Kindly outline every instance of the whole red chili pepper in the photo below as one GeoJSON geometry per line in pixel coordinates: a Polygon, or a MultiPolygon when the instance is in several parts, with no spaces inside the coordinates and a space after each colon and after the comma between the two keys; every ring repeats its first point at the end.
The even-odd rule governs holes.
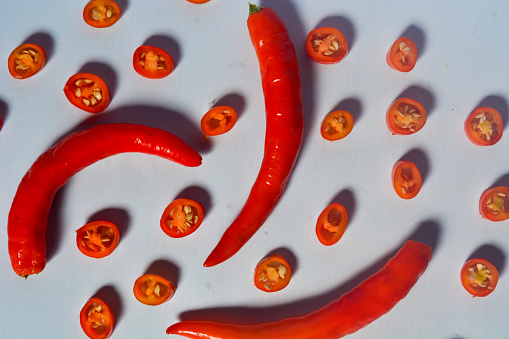
{"type": "Polygon", "coordinates": [[[269,8],[260,8],[250,4],[250,13],[247,23],[253,45],[258,57],[262,80],[262,85],[265,97],[266,117],[266,130],[264,156],[258,176],[252,187],[250,194],[243,208],[237,217],[224,234],[215,248],[206,260],[203,266],[213,266],[226,260],[235,254],[253,235],[261,226],[274,209],[283,193],[292,171],[301,145],[303,133],[303,120],[302,93],[299,67],[297,62],[294,48],[285,25],[273,10],[269,8]]]}
{"type": "Polygon", "coordinates": [[[167,329],[166,334],[176,334],[191,338],[211,338],[276,339],[318,338],[320,339],[339,338],[357,331],[391,310],[399,301],[405,297],[426,269],[431,257],[431,248],[425,244],[409,240],[402,247],[395,256],[388,261],[381,269],[348,292],[323,307],[305,315],[288,318],[273,322],[254,324],[237,324],[208,321],[184,321],[174,324],[167,329]]]}
{"type": "Polygon", "coordinates": [[[12,267],[17,274],[24,277],[38,273],[44,269],[46,262],[46,244],[45,240],[49,213],[53,199],[56,193],[75,173],[99,160],[119,153],[136,152],[156,155],[176,162],[186,166],[200,166],[202,158],[198,153],[183,141],[169,132],[145,126],[128,124],[104,124],[69,135],[40,156],[34,163],[22,179],[12,203],[8,219],[8,244],[12,267]]]}

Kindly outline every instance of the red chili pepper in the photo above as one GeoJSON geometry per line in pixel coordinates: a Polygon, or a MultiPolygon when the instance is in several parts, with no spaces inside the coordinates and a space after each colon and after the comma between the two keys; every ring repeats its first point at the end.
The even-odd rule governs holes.
{"type": "Polygon", "coordinates": [[[211,321],[182,321],[171,326],[167,329],[166,334],[176,334],[191,338],[235,338],[252,339],[256,338],[273,339],[318,338],[322,339],[339,338],[355,332],[378,318],[389,311],[402,299],[406,296],[425,270],[431,258],[431,248],[425,244],[409,240],[402,247],[395,256],[388,261],[380,270],[353,289],[325,306],[305,315],[288,318],[273,322],[254,324],[241,324],[223,323],[211,321]]]}
{"type": "Polygon", "coordinates": [[[260,8],[250,4],[250,13],[247,23],[251,39],[259,60],[263,91],[265,95],[266,119],[265,151],[258,177],[253,185],[249,196],[243,208],[236,219],[226,231],[215,248],[206,260],[204,266],[214,266],[226,260],[235,254],[253,235],[260,228],[277,204],[284,190],[292,172],[302,141],[303,130],[302,93],[299,68],[296,58],[295,50],[283,21],[277,15],[271,8],[260,8]]]}
{"type": "Polygon", "coordinates": [[[106,124],[71,134],[52,147],[38,158],[25,175],[20,183],[12,204],[8,219],[8,245],[13,269],[19,275],[24,277],[41,272],[44,268],[46,263],[46,248],[45,235],[47,227],[48,216],[53,199],[56,193],[75,173],[99,160],[119,153],[136,152],[156,155],[176,162],[186,166],[200,166],[202,158],[198,153],[183,141],[169,132],[145,126],[128,124],[106,124]]]}

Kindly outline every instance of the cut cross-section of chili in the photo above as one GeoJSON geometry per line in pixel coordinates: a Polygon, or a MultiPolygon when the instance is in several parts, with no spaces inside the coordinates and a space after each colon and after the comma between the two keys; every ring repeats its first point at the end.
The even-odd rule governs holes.
{"type": "Polygon", "coordinates": [[[212,136],[219,135],[223,134],[231,130],[236,123],[237,119],[237,115],[235,110],[229,106],[216,106],[211,109],[202,117],[201,122],[201,128],[204,134],[208,136],[212,136]]]}
{"type": "Polygon", "coordinates": [[[197,230],[202,223],[204,216],[204,210],[202,206],[199,202],[190,199],[180,198],[170,203],[164,211],[160,221],[161,229],[169,236],[173,238],[180,238],[191,234],[197,230]]]}
{"type": "Polygon", "coordinates": [[[112,253],[117,246],[119,241],[119,231],[117,227],[114,223],[107,221],[95,221],[86,224],[77,230],[76,238],[78,249],[84,254],[90,257],[97,258],[102,258],[112,253]]]}
{"type": "Polygon", "coordinates": [[[19,46],[12,51],[8,59],[8,69],[10,73],[15,79],[22,79],[29,78],[41,70],[46,65],[46,54],[44,49],[39,45],[28,43],[26,43],[19,46]]]}
{"type": "Polygon", "coordinates": [[[145,45],[137,48],[134,53],[133,58],[133,67],[137,73],[144,77],[154,79],[161,79],[171,74],[174,69],[174,62],[169,53],[160,48],[152,46],[145,46],[145,45]]]}
{"type": "Polygon", "coordinates": [[[492,293],[497,285],[498,281],[499,273],[495,266],[485,259],[475,258],[477,259],[472,259],[466,262],[463,267],[460,274],[463,287],[474,297],[484,297],[492,293]]]}
{"type": "Polygon", "coordinates": [[[479,202],[479,210],[482,217],[489,220],[494,221],[501,221],[509,219],[509,187],[504,186],[500,186],[485,190],[481,196],[479,202]]]}
{"type": "Polygon", "coordinates": [[[352,116],[349,112],[342,110],[338,110],[329,113],[322,122],[321,127],[321,134],[324,139],[331,141],[339,140],[345,137],[353,130],[354,120],[352,116]]]}
{"type": "Polygon", "coordinates": [[[417,48],[413,41],[405,37],[401,37],[395,41],[387,53],[386,60],[389,66],[394,69],[403,72],[408,72],[412,70],[415,66],[417,61],[417,54],[418,56],[417,48]]]}
{"type": "Polygon", "coordinates": [[[331,246],[339,241],[345,232],[348,221],[348,217],[347,212],[343,205],[336,203],[332,203],[322,211],[317,220],[315,231],[319,241],[324,245],[331,246]]]}
{"type": "Polygon", "coordinates": [[[394,136],[396,134],[401,135],[407,135],[415,133],[421,129],[426,123],[427,114],[423,105],[417,101],[407,98],[399,98],[392,103],[388,109],[386,115],[386,122],[389,129],[394,136]]]}
{"type": "Polygon", "coordinates": [[[118,5],[115,1],[111,0],[93,0],[88,3],[84,9],[83,13],[83,17],[86,23],[93,27],[102,28],[111,26],[117,22],[121,15],[121,11],[118,5]]]}
{"type": "Polygon", "coordinates": [[[348,52],[348,45],[345,37],[338,29],[331,27],[322,27],[312,30],[308,35],[306,41],[306,50],[311,59],[322,64],[330,64],[337,63],[344,59],[348,52]]]}
{"type": "Polygon", "coordinates": [[[106,84],[99,76],[88,73],[77,73],[69,78],[63,89],[66,97],[74,106],[90,113],[99,113],[104,111],[110,104],[110,93],[106,84]]]}
{"type": "Polygon", "coordinates": [[[91,298],[83,307],[80,313],[80,325],[87,336],[91,339],[105,339],[111,336],[113,332],[115,320],[114,315],[109,306],[102,300],[98,298],[91,298]]]}
{"type": "Polygon", "coordinates": [[[484,146],[490,146],[496,144],[501,139],[503,132],[503,121],[499,112],[491,107],[479,107],[469,114],[469,115],[465,121],[464,128],[468,139],[477,145],[484,146]]]}
{"type": "Polygon", "coordinates": [[[396,192],[398,196],[404,199],[411,199],[415,197],[421,189],[422,185],[422,178],[420,172],[417,167],[413,162],[401,160],[395,163],[392,170],[392,181],[393,187],[396,192]]]}
{"type": "Polygon", "coordinates": [[[149,305],[159,305],[171,299],[175,292],[175,286],[171,282],[164,278],[158,275],[154,274],[146,274],[139,277],[134,283],[133,292],[137,300],[144,304],[149,305]]]}
{"type": "Polygon", "coordinates": [[[254,279],[254,283],[257,288],[265,292],[275,292],[284,289],[289,284],[292,274],[291,267],[287,261],[279,255],[270,255],[270,256],[263,258],[257,265],[255,269],[254,279]]]}

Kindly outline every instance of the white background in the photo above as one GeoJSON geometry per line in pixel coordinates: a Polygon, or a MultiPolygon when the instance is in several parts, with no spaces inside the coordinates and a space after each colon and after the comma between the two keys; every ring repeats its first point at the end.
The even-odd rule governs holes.
{"type": "Polygon", "coordinates": [[[497,224],[481,219],[477,210],[480,193],[494,185],[509,185],[509,134],[493,147],[474,146],[462,131],[465,117],[478,106],[491,106],[499,110],[508,126],[509,1],[377,1],[273,0],[262,3],[276,11],[287,24],[301,68],[305,117],[304,141],[294,173],[279,205],[256,235],[234,257],[217,267],[203,268],[202,263],[243,206],[262,160],[265,124],[264,107],[258,63],[247,31],[248,1],[214,0],[199,6],[183,0],[122,0],[123,15],[112,28],[96,29],[85,24],[81,15],[86,1],[35,1],[3,1],[0,16],[0,61],[0,115],[4,123],[0,133],[0,223],[4,231],[0,243],[0,338],[85,338],[79,324],[79,311],[90,296],[99,295],[110,303],[118,320],[112,338],[167,338],[166,327],[182,319],[205,319],[241,322],[269,321],[309,312],[340,296],[381,267],[384,261],[410,237],[433,245],[433,257],[427,270],[406,298],[387,314],[350,337],[355,338],[508,338],[509,290],[507,266],[509,243],[509,220],[497,224]],[[49,260],[44,272],[25,281],[12,272],[7,249],[7,216],[20,179],[38,156],[65,135],[98,124],[115,122],[139,123],[171,131],[203,154],[203,166],[190,169],[156,157],[140,154],[123,154],[98,162],[74,176],[57,195],[51,213],[48,235],[49,260]],[[112,89],[112,102],[106,112],[93,116],[69,104],[61,90],[68,78],[82,69],[102,76],[112,89]],[[207,216],[200,229],[187,238],[171,239],[159,229],[159,218],[168,203],[183,195],[203,202],[207,216]],[[121,230],[120,245],[111,256],[96,261],[81,254],[75,245],[75,230],[89,221],[103,218],[116,222],[121,230]],[[305,55],[304,42],[309,31],[319,26],[333,26],[344,32],[351,51],[341,63],[327,66],[314,63],[305,55]],[[428,109],[428,122],[422,130],[412,136],[392,136],[385,125],[385,110],[394,99],[404,95],[417,99],[428,109]],[[487,298],[471,298],[461,285],[458,274],[465,261],[476,255],[489,258],[500,270],[499,286],[487,298]],[[295,272],[287,289],[273,294],[259,291],[251,283],[255,265],[262,257],[274,251],[288,257],[295,272]],[[175,59],[176,70],[161,81],[142,78],[132,69],[133,50],[147,42],[166,48],[175,59]],[[137,302],[131,291],[135,279],[149,270],[166,273],[178,287],[174,299],[154,308],[137,302]],[[6,63],[11,51],[26,40],[43,44],[49,55],[46,67],[30,79],[16,80],[9,75],[6,63]],[[332,201],[346,205],[350,220],[344,237],[333,247],[321,246],[314,233],[316,217],[332,201]],[[392,165],[403,157],[417,162],[425,181],[417,197],[408,201],[400,199],[389,184],[392,165]],[[240,116],[235,127],[227,134],[207,140],[200,135],[199,121],[209,108],[219,103],[233,106],[240,116]],[[420,52],[416,67],[408,74],[388,68],[384,57],[392,42],[404,34],[414,40],[420,52]],[[335,109],[347,109],[355,116],[355,128],[346,139],[332,143],[320,138],[319,125],[325,115],[335,109]]]}

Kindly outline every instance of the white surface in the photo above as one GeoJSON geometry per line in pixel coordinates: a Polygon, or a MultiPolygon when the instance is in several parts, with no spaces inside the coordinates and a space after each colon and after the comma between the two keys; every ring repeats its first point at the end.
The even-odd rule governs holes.
{"type": "Polygon", "coordinates": [[[435,243],[431,264],[409,295],[390,312],[350,337],[355,338],[505,338],[509,330],[509,288],[506,259],[509,247],[509,221],[494,223],[480,219],[477,206],[481,192],[496,183],[509,184],[509,134],[493,147],[478,147],[468,141],[463,131],[464,118],[481,103],[499,109],[508,125],[508,65],[509,1],[332,1],[278,0],[266,1],[286,22],[299,59],[305,103],[305,136],[298,163],[284,196],[267,222],[237,255],[217,267],[205,268],[201,265],[242,206],[256,176],[262,156],[265,119],[258,63],[246,28],[248,1],[214,0],[199,6],[183,0],[125,0],[123,17],[110,29],[95,29],[85,24],[81,14],[86,1],[26,1],[22,3],[4,0],[0,14],[0,102],[0,114],[5,123],[0,133],[0,223],[5,231],[0,246],[0,338],[85,338],[78,321],[80,308],[98,291],[113,302],[117,320],[113,338],[167,338],[165,328],[181,319],[206,319],[246,321],[269,320],[308,312],[341,295],[378,268],[409,237],[435,243]],[[25,281],[13,273],[7,251],[6,226],[9,209],[19,181],[37,157],[70,131],[108,122],[138,123],[166,129],[183,138],[203,155],[203,166],[191,170],[156,157],[138,154],[120,155],[101,161],[77,174],[59,193],[52,210],[48,236],[53,250],[44,272],[25,281]],[[106,78],[113,90],[112,103],[106,112],[94,115],[75,109],[61,91],[68,78],[82,68],[96,70],[106,78]],[[159,217],[168,203],[183,194],[201,200],[206,208],[206,220],[198,231],[185,239],[170,239],[159,229],[159,217]],[[83,256],[75,246],[75,229],[98,216],[118,222],[123,229],[119,246],[112,255],[99,261],[83,256]],[[349,40],[350,54],[337,65],[317,65],[306,57],[303,43],[309,30],[326,25],[339,27],[349,40]],[[414,136],[391,136],[384,122],[387,106],[404,92],[421,99],[429,114],[427,125],[414,136]],[[487,254],[498,265],[501,272],[498,288],[489,297],[472,299],[459,283],[459,270],[473,253],[487,254]],[[276,248],[292,258],[295,272],[289,287],[277,293],[263,293],[252,285],[252,274],[258,260],[276,248]],[[176,60],[176,71],[163,80],[142,79],[132,68],[132,52],[150,38],[165,45],[176,60]],[[178,288],[173,299],[159,307],[148,307],[135,300],[131,285],[151,266],[169,269],[178,288]],[[13,49],[33,35],[50,50],[47,66],[37,75],[21,82],[10,77],[5,62],[13,49]],[[329,248],[318,244],[314,231],[317,216],[332,200],[345,204],[351,216],[347,231],[338,244],[329,248]],[[407,202],[397,197],[390,185],[391,165],[410,152],[425,174],[424,186],[417,197],[407,202]],[[206,141],[199,136],[199,122],[203,114],[217,102],[231,105],[239,111],[238,123],[229,133],[206,141]],[[395,39],[407,32],[421,50],[416,68],[406,75],[388,68],[384,54],[395,39]],[[344,140],[331,143],[320,138],[319,127],[322,118],[334,108],[348,109],[357,117],[353,132],[344,140]]]}

